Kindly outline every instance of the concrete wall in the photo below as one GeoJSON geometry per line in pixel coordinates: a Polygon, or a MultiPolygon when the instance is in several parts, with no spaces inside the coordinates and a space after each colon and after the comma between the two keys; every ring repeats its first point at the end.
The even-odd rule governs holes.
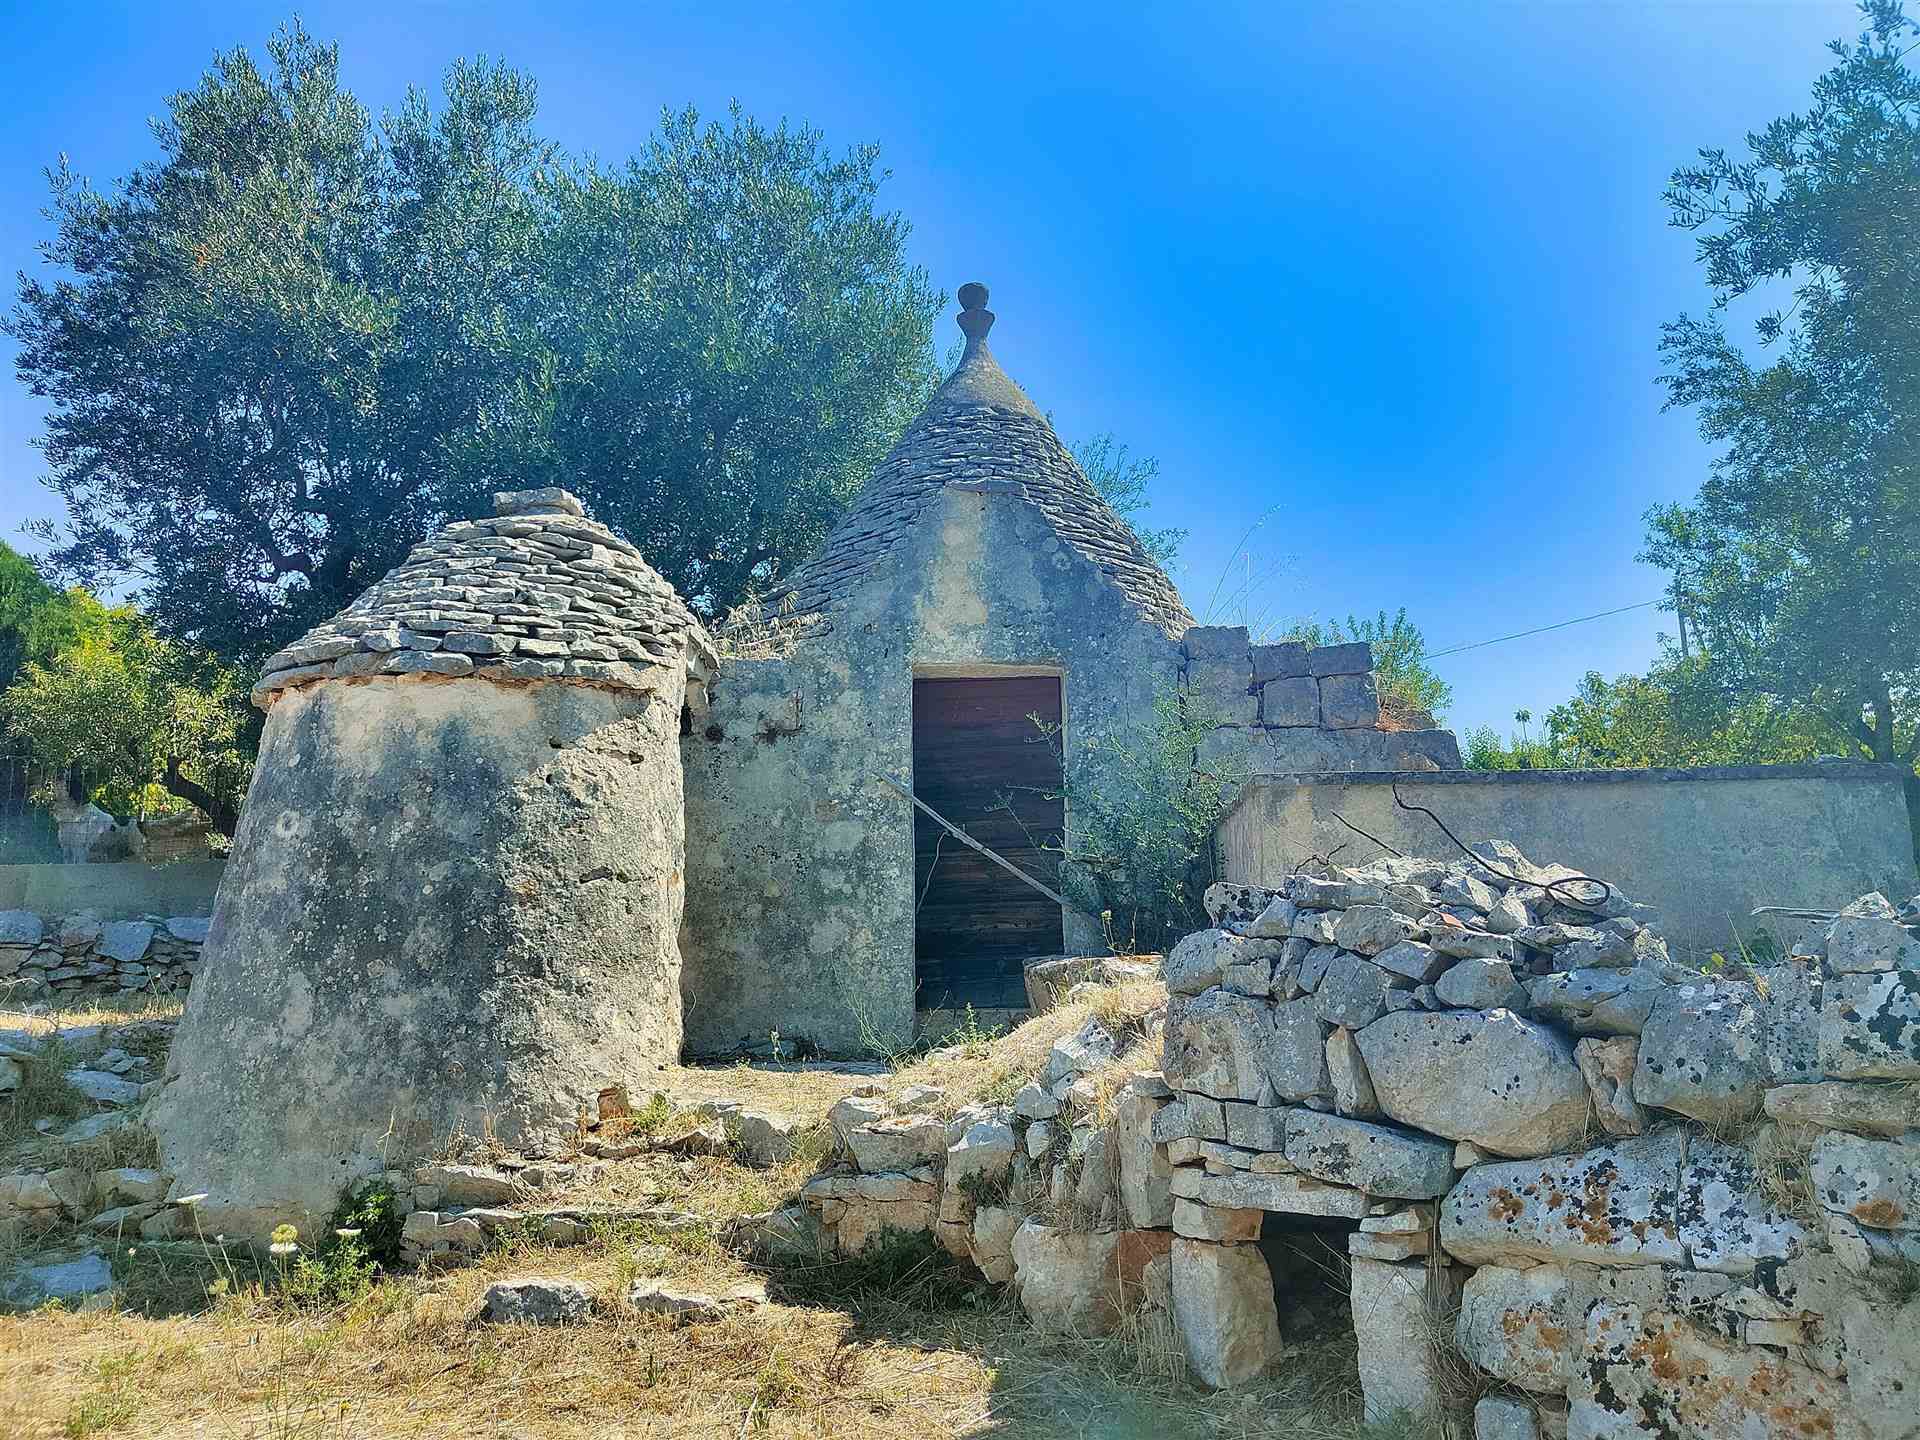
{"type": "Polygon", "coordinates": [[[159,864],[133,863],[0,865],[0,910],[27,910],[51,916],[86,910],[103,920],[131,919],[150,914],[169,916],[203,916],[209,914],[226,863],[220,859],[159,864]]]}
{"type": "MultiPolygon", "coordinates": [[[[833,1051],[860,1050],[877,1037],[899,1044],[911,1039],[914,1009],[913,828],[910,804],[870,774],[912,780],[912,681],[916,674],[989,675],[1005,667],[1063,675],[1066,762],[1072,768],[1096,741],[1148,717],[1156,692],[1176,684],[1182,661],[1179,641],[1143,619],[1098,568],[1060,540],[1037,509],[1020,495],[949,489],[874,568],[844,606],[777,660],[726,660],[714,685],[710,708],[685,740],[688,842],[687,911],[682,943],[687,1045],[691,1053],[719,1053],[767,1043],[770,1031],[833,1051]]],[[[1100,938],[1092,923],[1068,911],[1067,947],[1096,954],[1100,938]]]]}
{"type": "Polygon", "coordinates": [[[1355,865],[1381,855],[1381,848],[1341,824],[1335,813],[1403,853],[1449,859],[1459,853],[1429,818],[1396,808],[1392,787],[1410,804],[1431,808],[1465,842],[1506,839],[1535,861],[1564,863],[1616,884],[1633,900],[1658,906],[1667,938],[1678,947],[1720,951],[1758,926],[1749,913],[1762,904],[1834,910],[1875,888],[1900,902],[1920,889],[1899,768],[1866,764],[1827,764],[1652,770],[1304,774],[1264,777],[1251,781],[1221,827],[1222,862],[1229,880],[1271,885],[1312,854],[1355,865]]]}

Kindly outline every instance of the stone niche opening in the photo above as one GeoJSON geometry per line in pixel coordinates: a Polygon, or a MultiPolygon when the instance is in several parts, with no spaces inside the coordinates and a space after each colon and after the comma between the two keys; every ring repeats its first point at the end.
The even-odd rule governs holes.
{"type": "Polygon", "coordinates": [[[1269,1212],[1264,1215],[1257,1244],[1270,1272],[1281,1339],[1291,1345],[1320,1345],[1330,1338],[1353,1334],[1348,1243],[1359,1222],[1345,1218],[1315,1217],[1269,1212]]]}

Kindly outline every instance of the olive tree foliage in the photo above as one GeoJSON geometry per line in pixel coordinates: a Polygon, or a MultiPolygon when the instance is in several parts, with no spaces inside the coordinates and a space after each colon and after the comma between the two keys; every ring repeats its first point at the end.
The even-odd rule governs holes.
{"type": "Polygon", "coordinates": [[[264,66],[240,49],[218,57],[196,87],[171,96],[153,130],[159,156],[104,192],[61,163],[51,174],[53,234],[9,321],[23,382],[46,401],[46,478],[69,512],[51,559],[62,575],[97,589],[127,585],[163,631],[234,659],[256,659],[339,609],[394,565],[438,521],[484,507],[486,489],[559,482],[579,491],[694,600],[718,610],[817,540],[930,379],[930,325],[940,298],[902,259],[905,223],[873,209],[880,174],[871,148],[830,159],[813,131],[670,117],[642,155],[614,170],[570,160],[536,133],[534,82],[485,59],[451,65],[436,100],[419,91],[377,120],[340,86],[339,55],[291,23],[270,39],[264,66]]]}
{"type": "Polygon", "coordinates": [[[238,673],[190,645],[159,635],[145,618],[127,607],[106,608],[76,591],[75,604],[81,613],[78,638],[45,660],[29,660],[0,698],[0,717],[10,738],[37,764],[52,772],[77,771],[88,776],[92,799],[122,816],[140,809],[149,786],[201,810],[221,834],[232,836],[250,774],[256,722],[238,673]]]}
{"type": "Polygon", "coordinates": [[[1731,709],[1756,700],[1821,716],[1872,758],[1912,764],[1920,747],[1914,724],[1914,685],[1920,677],[1920,76],[1906,63],[1919,33],[1892,0],[1864,4],[1867,29],[1854,43],[1835,42],[1836,64],[1816,82],[1810,107],[1748,136],[1745,157],[1711,149],[1673,177],[1666,196],[1674,224],[1698,233],[1698,254],[1713,292],[1713,313],[1668,323],[1661,344],[1669,406],[1692,407],[1717,454],[1695,502],[1650,510],[1646,559],[1672,572],[1678,602],[1704,655],[1704,676],[1731,709]],[[1759,316],[1754,336],[1765,359],[1754,359],[1723,324],[1730,306],[1782,286],[1791,290],[1791,306],[1759,316]]]}
{"type": "Polygon", "coordinates": [[[907,222],[875,208],[882,172],[875,146],[829,155],[818,131],[802,126],[763,127],[734,106],[727,124],[701,122],[693,109],[666,113],[645,151],[621,167],[585,163],[547,177],[540,188],[543,228],[528,281],[511,311],[518,356],[515,381],[454,448],[458,505],[472,506],[503,485],[559,484],[579,492],[599,517],[629,537],[696,607],[716,614],[770,584],[811,555],[931,391],[936,379],[930,331],[943,299],[904,258],[907,222]]]}

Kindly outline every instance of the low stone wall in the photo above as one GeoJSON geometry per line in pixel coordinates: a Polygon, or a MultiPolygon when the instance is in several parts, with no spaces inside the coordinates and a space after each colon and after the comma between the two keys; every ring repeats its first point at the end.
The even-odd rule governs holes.
{"type": "Polygon", "coordinates": [[[1499,836],[1529,855],[1547,854],[1589,874],[1607,877],[1659,912],[1662,934],[1687,951],[1727,951],[1757,927],[1750,911],[1764,904],[1835,911],[1855,896],[1875,890],[1902,896],[1920,889],[1899,768],[1829,761],[1810,765],[1595,771],[1296,773],[1265,776],[1248,785],[1218,832],[1223,872],[1233,882],[1275,886],[1310,856],[1330,856],[1343,865],[1361,864],[1383,854],[1381,843],[1409,855],[1451,861],[1460,853],[1428,816],[1395,806],[1394,789],[1408,804],[1431,809],[1468,845],[1499,836]]]}
{"type": "Polygon", "coordinates": [[[83,912],[54,917],[25,910],[0,910],[0,997],[10,1001],[43,998],[51,994],[84,991],[106,992],[167,991],[186,988],[198,970],[210,920],[204,917],[147,915],[137,919],[102,920],[98,914],[83,912]]]}

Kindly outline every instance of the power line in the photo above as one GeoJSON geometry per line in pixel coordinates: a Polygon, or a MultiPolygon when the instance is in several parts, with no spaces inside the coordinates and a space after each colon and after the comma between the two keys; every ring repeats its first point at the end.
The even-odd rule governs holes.
{"type": "Polygon", "coordinates": [[[1424,658],[1428,660],[1560,629],[1594,620],[1653,606],[1662,602],[1655,600],[1649,600],[1503,636],[1428,653],[1424,658]]]}

